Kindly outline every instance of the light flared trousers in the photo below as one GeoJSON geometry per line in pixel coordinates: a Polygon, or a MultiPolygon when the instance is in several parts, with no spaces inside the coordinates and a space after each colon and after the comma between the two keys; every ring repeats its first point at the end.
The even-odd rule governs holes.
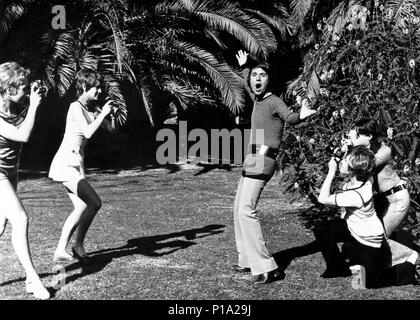
{"type": "Polygon", "coordinates": [[[250,267],[252,275],[257,275],[277,269],[277,265],[274,259],[268,250],[265,242],[258,214],[256,208],[261,194],[267,181],[245,177],[241,177],[237,190],[234,205],[234,222],[235,238],[238,254],[238,265],[242,267],[250,267]]]}
{"type": "MultiPolygon", "coordinates": [[[[386,197],[388,205],[384,214],[383,215],[383,222],[387,237],[389,237],[399,227],[402,222],[407,216],[409,210],[410,204],[410,196],[408,191],[404,189],[386,197]]],[[[391,250],[392,260],[392,266],[394,266],[406,262],[407,260],[415,251],[408,247],[398,242],[388,238],[388,243],[391,250]]]]}

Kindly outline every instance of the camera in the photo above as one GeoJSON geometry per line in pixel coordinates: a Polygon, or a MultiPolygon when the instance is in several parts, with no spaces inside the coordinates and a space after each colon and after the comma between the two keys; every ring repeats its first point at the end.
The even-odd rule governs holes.
{"type": "MultiPolygon", "coordinates": [[[[110,104],[110,111],[108,115],[109,116],[114,117],[118,117],[120,111],[118,107],[116,106],[115,102],[112,101],[110,104]]],[[[102,111],[102,107],[96,106],[95,108],[95,112],[96,114],[100,114],[102,111]]],[[[108,102],[109,100],[107,99],[106,101],[108,102]]]]}
{"type": "Polygon", "coordinates": [[[31,88],[32,88],[36,91],[38,91],[40,95],[45,96],[48,90],[46,85],[45,84],[42,80],[36,80],[31,83],[31,88]]]}
{"type": "Polygon", "coordinates": [[[116,103],[109,97],[107,97],[105,101],[107,102],[111,101],[110,106],[111,112],[110,110],[110,115],[115,117],[116,116],[117,116],[119,112],[119,108],[118,108],[116,103]]]}
{"type": "Polygon", "coordinates": [[[348,137],[348,135],[343,135],[341,140],[340,142],[340,146],[337,147],[332,150],[334,160],[338,163],[342,160],[351,149],[352,147],[351,141],[348,137]]]}
{"type": "Polygon", "coordinates": [[[341,160],[344,156],[347,153],[340,147],[336,148],[333,152],[333,155],[334,157],[339,159],[341,160]]]}
{"type": "Polygon", "coordinates": [[[113,116],[118,116],[120,110],[119,109],[119,108],[114,105],[111,106],[111,110],[110,114],[113,116]]]}

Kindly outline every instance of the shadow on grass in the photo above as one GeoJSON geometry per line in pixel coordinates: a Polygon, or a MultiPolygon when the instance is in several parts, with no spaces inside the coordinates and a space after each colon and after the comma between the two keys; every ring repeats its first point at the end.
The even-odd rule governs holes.
{"type": "MultiPolygon", "coordinates": [[[[126,166],[103,168],[86,168],[87,173],[90,174],[96,173],[97,174],[118,174],[123,171],[128,170],[138,170],[142,172],[145,172],[149,170],[162,169],[166,169],[168,174],[173,174],[185,170],[183,167],[185,164],[170,163],[162,165],[158,164],[150,164],[142,166],[126,166]]],[[[195,165],[198,167],[203,167],[200,171],[194,174],[196,176],[204,174],[217,169],[222,169],[230,172],[234,168],[238,167],[237,165],[227,164],[218,164],[196,163],[195,165]]],[[[44,178],[48,178],[48,171],[43,170],[23,169],[19,171],[19,181],[30,180],[44,178]]]]}
{"type": "MultiPolygon", "coordinates": [[[[137,238],[128,240],[126,245],[120,247],[112,248],[91,252],[90,256],[92,260],[91,264],[87,265],[83,265],[78,262],[65,267],[66,272],[72,271],[81,268],[81,272],[76,274],[72,274],[61,280],[67,284],[87,275],[99,272],[114,259],[137,254],[152,257],[158,257],[171,254],[181,249],[184,249],[196,244],[193,240],[221,233],[223,232],[224,225],[213,224],[198,228],[166,234],[151,236],[137,238]],[[175,238],[185,237],[185,240],[175,238]]],[[[58,290],[52,292],[53,296],[58,290]]]]}
{"type": "Polygon", "coordinates": [[[293,260],[293,259],[309,255],[316,253],[320,251],[319,247],[315,240],[304,245],[283,250],[273,254],[273,258],[274,258],[280,270],[284,272],[293,260]]]}
{"type": "Polygon", "coordinates": [[[217,169],[222,169],[229,172],[232,171],[232,165],[228,164],[211,164],[197,163],[197,166],[199,166],[203,168],[203,169],[193,175],[196,176],[201,175],[217,169]]]}
{"type": "MultiPolygon", "coordinates": [[[[285,213],[290,214],[297,215],[299,219],[303,225],[306,229],[311,229],[317,224],[329,220],[339,218],[339,212],[336,207],[327,206],[321,205],[312,205],[312,206],[285,213]]],[[[304,245],[291,248],[274,253],[273,256],[280,270],[285,271],[292,261],[296,258],[302,257],[320,252],[320,249],[315,240],[311,242],[304,245]]]]}
{"type": "MultiPolygon", "coordinates": [[[[43,273],[39,274],[40,278],[44,278],[50,276],[54,276],[60,273],[64,268],[66,272],[73,271],[81,268],[81,272],[79,273],[66,276],[66,273],[60,275],[66,277],[59,280],[67,284],[87,275],[99,272],[114,259],[137,254],[152,257],[157,257],[167,255],[179,250],[184,249],[196,244],[193,240],[221,233],[223,232],[224,225],[213,224],[198,228],[166,234],[151,236],[137,238],[128,240],[126,245],[120,247],[112,248],[91,252],[92,263],[88,265],[83,265],[78,262],[71,264],[67,266],[63,266],[56,264],[53,269],[58,271],[49,273],[43,273]],[[162,252],[158,252],[165,249],[170,249],[162,252]],[[186,239],[173,239],[183,237],[186,239]]],[[[1,287],[26,280],[22,277],[15,279],[0,283],[1,287]]],[[[49,290],[53,297],[58,290],[50,287],[49,290]]]]}
{"type": "MultiPolygon", "coordinates": [[[[182,170],[181,166],[177,164],[168,164],[164,165],[154,164],[142,166],[123,166],[117,167],[91,168],[87,167],[86,170],[87,174],[91,174],[95,173],[102,174],[118,174],[123,171],[128,170],[136,170],[145,171],[157,169],[166,169],[168,170],[167,174],[172,174],[182,170]]],[[[38,179],[43,178],[48,178],[48,171],[44,170],[26,169],[19,169],[19,181],[28,180],[38,179]]]]}
{"type": "Polygon", "coordinates": [[[121,247],[107,249],[91,252],[90,254],[94,260],[100,260],[105,257],[109,257],[114,258],[134,254],[140,254],[152,257],[157,257],[170,254],[180,249],[184,249],[197,243],[190,240],[192,240],[205,237],[216,234],[223,233],[220,229],[226,227],[223,225],[215,225],[209,225],[199,228],[192,229],[184,231],[171,233],[167,234],[143,237],[128,240],[126,245],[121,247]],[[184,236],[185,240],[175,239],[171,241],[164,241],[174,238],[179,238],[184,236]],[[160,250],[169,248],[170,250],[162,252],[157,252],[160,250]]]}

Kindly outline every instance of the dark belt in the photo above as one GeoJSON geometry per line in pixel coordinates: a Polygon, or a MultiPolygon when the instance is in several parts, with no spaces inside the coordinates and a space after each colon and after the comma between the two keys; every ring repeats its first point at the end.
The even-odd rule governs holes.
{"type": "Polygon", "coordinates": [[[278,154],[278,149],[275,149],[264,145],[254,144],[250,144],[249,147],[249,152],[253,154],[259,154],[264,155],[275,160],[278,154]]]}
{"type": "Polygon", "coordinates": [[[382,193],[386,196],[387,196],[391,195],[402,190],[407,189],[406,185],[404,184],[400,185],[399,185],[392,188],[385,192],[382,193]]]}

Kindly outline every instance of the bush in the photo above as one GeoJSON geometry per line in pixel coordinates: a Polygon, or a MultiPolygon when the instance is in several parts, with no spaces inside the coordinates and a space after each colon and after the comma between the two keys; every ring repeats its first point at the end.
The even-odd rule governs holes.
{"type": "Polygon", "coordinates": [[[354,6],[348,9],[346,19],[337,19],[334,25],[329,25],[325,19],[318,24],[319,33],[306,57],[304,73],[289,86],[289,95],[299,103],[303,95],[311,98],[313,108],[317,108],[318,113],[301,126],[289,128],[285,138],[283,157],[283,173],[280,182],[285,183],[294,200],[306,194],[314,203],[324,178],[328,161],[332,155],[333,149],[340,145],[342,137],[358,119],[368,116],[375,118],[388,135],[387,143],[391,146],[395,156],[395,167],[401,176],[408,180],[412,200],[411,227],[417,223],[420,210],[420,181],[418,143],[420,134],[419,119],[420,85],[419,81],[420,63],[420,19],[414,13],[408,18],[397,20],[389,9],[383,6],[373,7],[370,11],[361,6],[354,6]]]}

